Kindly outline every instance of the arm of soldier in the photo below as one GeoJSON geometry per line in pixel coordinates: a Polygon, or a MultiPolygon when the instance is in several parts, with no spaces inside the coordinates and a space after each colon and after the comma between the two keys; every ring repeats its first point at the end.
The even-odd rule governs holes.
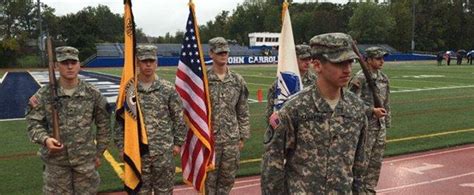
{"type": "Polygon", "coordinates": [[[387,87],[387,95],[386,99],[384,103],[384,107],[386,111],[385,121],[386,125],[386,128],[390,128],[391,126],[391,114],[390,97],[390,82],[388,82],[387,87]]]}
{"type": "Polygon", "coordinates": [[[100,158],[106,149],[109,143],[111,134],[111,110],[110,106],[107,102],[106,98],[99,93],[98,93],[96,97],[96,99],[94,111],[94,115],[95,123],[97,127],[96,138],[96,150],[97,152],[95,157],[100,158]]]}
{"type": "Polygon", "coordinates": [[[173,154],[176,155],[181,151],[181,146],[183,145],[187,130],[187,126],[185,124],[183,114],[183,109],[181,101],[178,95],[174,89],[173,92],[170,98],[170,101],[169,108],[173,126],[172,128],[173,134],[173,139],[174,145],[173,150],[173,154]]]}
{"type": "Polygon", "coordinates": [[[241,142],[241,148],[243,143],[243,142],[249,138],[250,136],[250,129],[249,114],[249,110],[248,99],[249,93],[245,82],[242,78],[241,87],[241,89],[238,102],[236,106],[236,110],[239,129],[240,138],[241,142]]]}
{"type": "Polygon", "coordinates": [[[267,98],[266,113],[265,120],[266,124],[269,124],[269,119],[270,117],[274,111],[274,101],[275,87],[276,83],[275,81],[269,89],[268,88],[267,98]]]}
{"type": "Polygon", "coordinates": [[[45,145],[45,142],[48,137],[49,139],[49,134],[46,129],[48,125],[46,119],[46,114],[45,106],[46,102],[42,101],[41,97],[39,94],[40,90],[34,95],[31,97],[35,97],[35,105],[29,105],[26,116],[28,135],[29,138],[31,142],[36,143],[41,145],[45,145]]]}
{"type": "Polygon", "coordinates": [[[285,168],[286,154],[288,149],[293,145],[288,143],[294,143],[293,128],[290,117],[284,113],[278,112],[277,113],[279,119],[276,128],[271,127],[273,126],[268,126],[266,132],[264,136],[264,152],[262,158],[261,171],[262,169],[261,178],[261,186],[262,194],[287,194],[285,174],[285,168]]]}
{"type": "Polygon", "coordinates": [[[369,150],[367,145],[368,127],[368,119],[365,115],[363,121],[359,121],[363,123],[362,127],[360,131],[359,137],[356,150],[353,168],[352,171],[353,171],[354,179],[352,187],[352,192],[353,190],[354,194],[358,194],[358,192],[362,192],[366,189],[364,189],[363,179],[366,175],[367,173],[368,163],[369,165],[368,158],[367,160],[369,150]]]}

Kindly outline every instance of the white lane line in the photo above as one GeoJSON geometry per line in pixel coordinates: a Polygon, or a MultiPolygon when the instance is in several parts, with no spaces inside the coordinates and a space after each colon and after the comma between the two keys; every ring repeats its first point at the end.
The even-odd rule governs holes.
{"type": "Polygon", "coordinates": [[[420,186],[428,184],[431,184],[448,180],[459,178],[471,175],[474,175],[474,172],[469,172],[471,173],[468,173],[446,177],[433,180],[416,183],[405,185],[394,187],[377,190],[376,189],[377,193],[384,194],[397,190],[413,187],[420,186]]]}
{"type": "Polygon", "coordinates": [[[474,149],[474,146],[469,147],[463,148],[449,150],[437,152],[421,155],[412,156],[404,158],[397,159],[385,161],[383,161],[383,164],[390,163],[392,163],[402,161],[410,160],[414,159],[427,157],[440,155],[450,153],[457,152],[474,149]]]}
{"type": "Polygon", "coordinates": [[[234,187],[231,189],[234,190],[245,188],[248,188],[256,186],[260,186],[260,181],[259,183],[251,184],[242,186],[234,187]]]}

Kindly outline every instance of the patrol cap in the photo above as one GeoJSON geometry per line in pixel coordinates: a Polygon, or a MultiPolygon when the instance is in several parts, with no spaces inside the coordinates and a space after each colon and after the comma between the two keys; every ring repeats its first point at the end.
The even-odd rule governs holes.
{"type": "Polygon", "coordinates": [[[62,47],[57,47],[55,48],[56,58],[57,61],[60,62],[67,60],[74,60],[79,61],[79,57],[78,56],[79,52],[76,48],[69,46],[60,46],[62,47]]]}
{"type": "Polygon", "coordinates": [[[209,40],[209,42],[210,50],[214,53],[229,52],[230,50],[228,43],[225,39],[226,38],[220,37],[216,37],[209,40]]]}
{"type": "Polygon", "coordinates": [[[370,47],[365,50],[366,56],[369,58],[377,58],[384,57],[388,55],[388,52],[384,49],[380,47],[374,46],[376,47],[370,47]]]}
{"type": "Polygon", "coordinates": [[[137,48],[137,53],[136,55],[139,60],[146,60],[148,59],[157,60],[157,47],[153,45],[138,45],[137,48]]]}
{"type": "Polygon", "coordinates": [[[314,36],[310,41],[310,45],[312,49],[311,52],[313,56],[319,54],[323,56],[332,63],[337,63],[342,62],[347,60],[358,59],[358,56],[354,52],[351,45],[353,41],[350,35],[343,33],[328,33],[314,36]]]}
{"type": "Polygon", "coordinates": [[[307,45],[303,44],[299,44],[301,45],[296,45],[295,50],[296,50],[296,54],[299,59],[303,59],[311,57],[311,47],[307,45]]]}

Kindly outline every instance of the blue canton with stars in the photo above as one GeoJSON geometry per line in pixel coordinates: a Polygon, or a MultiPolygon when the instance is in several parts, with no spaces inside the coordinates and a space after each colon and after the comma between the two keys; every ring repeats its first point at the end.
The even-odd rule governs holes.
{"type": "Polygon", "coordinates": [[[201,66],[201,62],[200,58],[198,42],[197,37],[195,32],[196,32],[194,23],[195,23],[192,11],[191,9],[187,22],[186,29],[184,36],[183,44],[181,48],[180,59],[180,61],[190,68],[194,73],[195,74],[201,78],[203,78],[203,74],[201,66]]]}

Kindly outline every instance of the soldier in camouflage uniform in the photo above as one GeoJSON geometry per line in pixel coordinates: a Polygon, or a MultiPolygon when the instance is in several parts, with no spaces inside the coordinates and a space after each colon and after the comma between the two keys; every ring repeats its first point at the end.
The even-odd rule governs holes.
{"type": "Polygon", "coordinates": [[[208,173],[206,181],[206,194],[228,194],[233,186],[236,173],[239,167],[240,151],[243,147],[244,143],[250,136],[249,111],[248,102],[248,90],[245,82],[242,76],[228,69],[227,61],[229,54],[229,47],[227,41],[221,37],[217,37],[209,40],[210,50],[210,55],[213,61],[212,67],[207,71],[212,109],[212,127],[215,143],[215,170],[208,173]]]}
{"type": "MultiPolygon", "coordinates": [[[[175,85],[170,82],[158,77],[155,73],[157,66],[157,48],[152,45],[139,45],[137,48],[137,54],[139,71],[138,78],[138,99],[140,103],[148,138],[148,142],[149,152],[142,157],[142,185],[139,194],[171,194],[173,189],[175,172],[175,168],[173,155],[179,154],[187,130],[183,120],[182,107],[181,101],[175,89],[175,85]]],[[[115,129],[115,141],[123,156],[123,135],[124,137],[123,125],[116,124],[115,129]]]]}
{"type": "MultiPolygon", "coordinates": [[[[389,98],[390,91],[389,86],[389,78],[381,70],[384,63],[384,56],[389,54],[382,48],[378,47],[371,47],[366,50],[368,68],[372,74],[371,74],[376,86],[377,94],[383,104],[385,117],[378,117],[374,115],[369,115],[369,126],[367,140],[369,165],[366,174],[363,179],[364,187],[371,193],[375,193],[375,188],[377,185],[380,173],[385,145],[386,135],[386,128],[390,128],[391,116],[389,98]]],[[[349,89],[361,98],[367,106],[373,108],[374,106],[373,94],[369,88],[365,77],[362,71],[357,72],[350,82],[349,89]]]]}
{"type": "Polygon", "coordinates": [[[52,137],[52,106],[53,98],[50,92],[50,85],[43,86],[33,95],[34,103],[30,103],[30,109],[26,116],[28,127],[28,135],[31,141],[41,145],[39,154],[45,165],[43,176],[44,183],[43,194],[96,194],[100,183],[100,179],[97,168],[100,164],[100,158],[108,145],[110,133],[110,109],[105,98],[101,94],[97,88],[79,79],[78,74],[80,70],[80,66],[77,49],[69,46],[55,48],[57,61],[55,65],[60,74],[57,93],[58,97],[59,128],[60,132],[60,142],[52,137]],[[97,132],[92,129],[93,122],[97,127],[97,132]]]}
{"type": "Polygon", "coordinates": [[[367,124],[367,119],[363,102],[353,93],[343,89],[349,81],[353,60],[357,58],[351,47],[352,40],[350,36],[342,33],[330,33],[316,36],[311,39],[312,53],[314,64],[314,69],[318,76],[315,84],[305,88],[286,102],[277,113],[279,119],[271,121],[272,127],[267,130],[264,139],[265,149],[262,162],[262,181],[261,185],[263,194],[350,194],[361,191],[360,179],[366,168],[365,153],[365,139],[367,124]]]}
{"type": "MultiPolygon", "coordinates": [[[[302,77],[302,81],[303,87],[305,87],[313,85],[316,80],[317,76],[310,70],[312,61],[311,56],[311,50],[310,46],[302,44],[303,45],[298,45],[294,48],[296,49],[297,60],[300,76],[302,77]]],[[[277,81],[276,80],[268,90],[267,99],[266,115],[265,119],[268,123],[268,120],[271,115],[274,111],[274,103],[275,105],[274,99],[276,98],[275,91],[277,83],[277,81]]]]}

